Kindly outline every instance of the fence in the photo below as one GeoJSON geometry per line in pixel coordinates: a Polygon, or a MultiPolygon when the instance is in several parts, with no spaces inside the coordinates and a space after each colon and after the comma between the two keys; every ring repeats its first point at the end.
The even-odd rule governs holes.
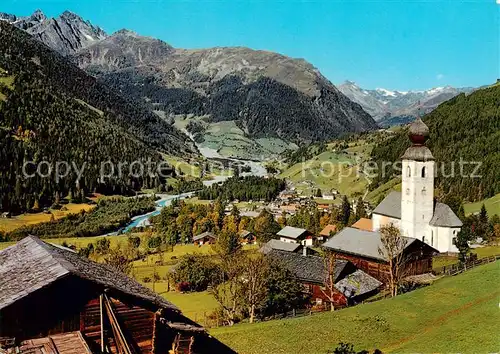
{"type": "Polygon", "coordinates": [[[473,260],[463,263],[459,262],[454,264],[441,267],[433,270],[433,273],[437,275],[448,275],[452,276],[456,275],[473,268],[477,266],[489,263],[494,262],[500,259],[500,253],[499,255],[495,255],[479,259],[473,260]]]}
{"type": "MultiPolygon", "coordinates": [[[[326,312],[331,310],[328,304],[324,306],[316,306],[312,308],[299,309],[291,310],[286,312],[260,318],[255,318],[254,323],[263,322],[271,320],[284,319],[289,318],[310,316],[316,314],[326,312]]],[[[182,313],[191,319],[196,322],[207,328],[212,328],[226,326],[227,324],[219,315],[216,311],[194,312],[186,311],[182,313]]],[[[345,307],[335,307],[335,311],[340,309],[345,307]]],[[[248,318],[242,321],[243,323],[248,322],[248,318]]]]}

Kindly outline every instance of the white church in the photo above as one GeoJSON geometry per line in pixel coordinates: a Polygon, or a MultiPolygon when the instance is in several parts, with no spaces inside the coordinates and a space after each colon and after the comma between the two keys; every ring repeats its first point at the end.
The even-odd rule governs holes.
{"type": "Polygon", "coordinates": [[[400,228],[402,235],[421,240],[442,253],[447,252],[459,252],[455,245],[456,234],[461,230],[462,223],[448,205],[434,201],[434,174],[435,164],[433,155],[425,144],[429,136],[429,129],[419,117],[409,128],[409,137],[413,145],[407,149],[402,157],[402,192],[391,192],[374,210],[372,214],[372,231],[376,232],[383,226],[391,223],[400,228]]]}

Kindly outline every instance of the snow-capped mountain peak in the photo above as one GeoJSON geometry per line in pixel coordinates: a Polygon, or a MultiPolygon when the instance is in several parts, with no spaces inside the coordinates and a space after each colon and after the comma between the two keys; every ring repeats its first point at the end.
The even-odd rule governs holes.
{"type": "Polygon", "coordinates": [[[396,95],[397,94],[393,91],[388,90],[383,88],[378,88],[375,90],[385,96],[388,96],[395,97],[396,95]]]}
{"type": "Polygon", "coordinates": [[[473,88],[454,88],[450,86],[437,87],[422,91],[405,91],[391,90],[383,88],[377,88],[373,90],[365,89],[361,88],[351,81],[346,81],[338,86],[339,90],[352,100],[358,103],[370,114],[378,121],[392,117],[416,117],[419,110],[427,114],[443,102],[463,92],[471,92],[473,88]]]}

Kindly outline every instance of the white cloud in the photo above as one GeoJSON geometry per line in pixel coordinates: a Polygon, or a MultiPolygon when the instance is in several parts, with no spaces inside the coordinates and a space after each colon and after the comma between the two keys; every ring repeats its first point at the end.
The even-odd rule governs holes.
{"type": "Polygon", "coordinates": [[[500,4],[500,0],[496,0],[496,3],[499,4],[500,4]]]}
{"type": "MultiPolygon", "coordinates": [[[[437,80],[440,80],[444,78],[444,75],[443,74],[439,74],[436,76],[437,80]]],[[[496,0],[499,1],[500,1],[500,0],[496,0]]]]}

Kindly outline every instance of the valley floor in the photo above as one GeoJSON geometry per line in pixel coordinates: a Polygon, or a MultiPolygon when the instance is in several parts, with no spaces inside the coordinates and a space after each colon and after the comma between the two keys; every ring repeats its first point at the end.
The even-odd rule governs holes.
{"type": "Polygon", "coordinates": [[[371,350],[378,348],[385,353],[418,352],[427,353],[438,352],[485,353],[497,352],[500,348],[500,338],[497,330],[500,325],[500,314],[498,310],[498,300],[500,296],[500,261],[479,267],[457,276],[444,278],[433,285],[394,298],[357,306],[335,312],[285,320],[278,320],[255,324],[244,324],[210,330],[211,334],[233,348],[239,353],[273,353],[287,353],[316,354],[331,351],[338,346],[339,342],[346,342],[354,344],[356,350],[371,350]]]}

